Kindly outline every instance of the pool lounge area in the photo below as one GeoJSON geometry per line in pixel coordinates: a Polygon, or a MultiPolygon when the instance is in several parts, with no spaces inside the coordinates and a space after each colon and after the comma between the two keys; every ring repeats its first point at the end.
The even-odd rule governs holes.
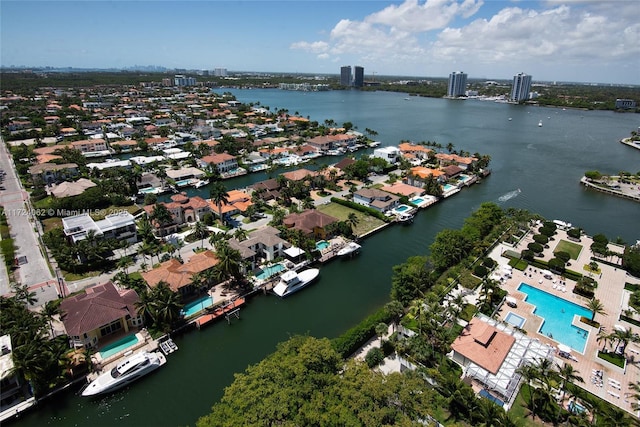
{"type": "Polygon", "coordinates": [[[414,212],[415,212],[415,208],[407,205],[405,204],[401,204],[393,209],[392,208],[392,213],[396,215],[406,214],[410,214],[414,212]]]}
{"type": "Polygon", "coordinates": [[[437,198],[435,196],[429,195],[425,195],[421,196],[417,196],[410,199],[408,200],[413,204],[419,207],[420,208],[425,208],[437,202],[437,198]]]}
{"type": "Polygon", "coordinates": [[[262,281],[267,280],[285,270],[287,268],[283,264],[279,263],[273,265],[260,267],[255,275],[256,279],[262,281]]]}
{"type": "Polygon", "coordinates": [[[565,345],[582,354],[585,349],[589,334],[587,330],[578,327],[573,325],[574,318],[575,316],[591,318],[592,312],[589,310],[579,305],[522,282],[518,287],[518,291],[522,292],[527,295],[524,301],[536,307],[532,313],[544,319],[538,331],[538,333],[565,345]]]}
{"type": "Polygon", "coordinates": [[[321,240],[321,241],[316,242],[316,249],[319,251],[321,251],[328,248],[331,245],[330,242],[329,242],[325,240],[321,240]]]}

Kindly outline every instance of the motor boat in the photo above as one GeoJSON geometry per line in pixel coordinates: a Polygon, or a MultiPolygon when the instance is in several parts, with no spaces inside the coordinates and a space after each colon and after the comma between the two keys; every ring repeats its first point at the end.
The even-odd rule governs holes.
{"type": "Polygon", "coordinates": [[[205,186],[209,184],[209,181],[207,180],[198,180],[194,185],[195,188],[200,188],[205,186]]]}
{"type": "Polygon", "coordinates": [[[542,127],[543,125],[543,123],[541,119],[538,124],[539,127],[542,127]]]}
{"type": "Polygon", "coordinates": [[[285,297],[301,289],[311,283],[319,274],[319,269],[315,268],[311,268],[298,273],[294,271],[288,271],[281,275],[279,283],[273,288],[273,292],[280,297],[285,297]]]}
{"type": "Polygon", "coordinates": [[[163,354],[156,352],[142,352],[131,356],[108,371],[100,375],[93,381],[82,391],[81,395],[87,397],[111,392],[119,389],[155,370],[166,363],[166,359],[163,354]]]}
{"type": "Polygon", "coordinates": [[[409,224],[413,222],[414,216],[413,214],[407,213],[404,213],[397,215],[396,219],[398,223],[403,224],[409,224]]]}
{"type": "Polygon", "coordinates": [[[349,242],[348,244],[337,252],[337,256],[344,256],[348,255],[353,254],[358,251],[361,247],[362,246],[355,242],[349,242]]]}

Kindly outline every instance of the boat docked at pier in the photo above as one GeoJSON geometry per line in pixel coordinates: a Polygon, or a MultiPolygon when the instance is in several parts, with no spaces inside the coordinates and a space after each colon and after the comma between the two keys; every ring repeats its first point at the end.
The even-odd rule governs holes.
{"type": "Polygon", "coordinates": [[[319,269],[315,268],[311,268],[298,273],[294,271],[288,271],[281,275],[279,283],[273,288],[273,292],[280,297],[285,297],[303,288],[316,279],[319,274],[319,269]]]}
{"type": "Polygon", "coordinates": [[[205,186],[209,184],[209,180],[199,180],[194,184],[194,188],[200,188],[205,186]]]}
{"type": "Polygon", "coordinates": [[[163,354],[156,352],[142,352],[131,356],[108,371],[100,375],[93,381],[82,391],[81,395],[87,397],[112,392],[126,386],[132,382],[153,371],[166,363],[166,359],[163,354]]]}
{"type": "Polygon", "coordinates": [[[349,242],[347,245],[342,248],[337,252],[337,256],[343,256],[352,255],[356,253],[361,249],[361,245],[355,242],[349,242]]]}

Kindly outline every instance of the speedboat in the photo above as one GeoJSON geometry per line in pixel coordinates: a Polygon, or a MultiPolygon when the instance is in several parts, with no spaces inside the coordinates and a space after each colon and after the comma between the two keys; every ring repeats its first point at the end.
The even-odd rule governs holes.
{"type": "Polygon", "coordinates": [[[194,185],[195,188],[200,188],[209,184],[209,181],[207,180],[198,180],[194,185]]]}
{"type": "Polygon", "coordinates": [[[110,370],[100,375],[93,381],[82,391],[81,395],[86,397],[97,395],[114,391],[126,386],[132,382],[153,371],[166,363],[166,359],[163,354],[156,352],[142,352],[131,356],[110,370]]]}
{"type": "Polygon", "coordinates": [[[362,246],[357,243],[353,242],[349,242],[348,244],[337,252],[337,256],[344,256],[352,254],[358,251],[361,247],[362,246]]]}
{"type": "Polygon", "coordinates": [[[273,292],[280,297],[285,297],[301,289],[311,283],[319,274],[319,269],[315,268],[311,268],[298,273],[294,271],[288,271],[281,275],[279,283],[273,288],[273,292]]]}
{"type": "Polygon", "coordinates": [[[401,223],[402,224],[409,224],[413,222],[414,216],[413,214],[407,213],[404,213],[397,215],[397,222],[401,223]]]}
{"type": "Polygon", "coordinates": [[[543,123],[541,119],[538,124],[539,127],[542,127],[543,125],[543,123]]]}

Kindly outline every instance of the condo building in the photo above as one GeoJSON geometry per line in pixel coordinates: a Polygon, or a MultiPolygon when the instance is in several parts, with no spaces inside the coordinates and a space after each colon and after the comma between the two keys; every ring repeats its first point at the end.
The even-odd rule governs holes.
{"type": "Polygon", "coordinates": [[[528,100],[531,87],[532,76],[528,75],[524,73],[520,73],[514,76],[512,90],[510,96],[510,101],[515,102],[519,102],[528,100]]]}
{"type": "Polygon", "coordinates": [[[461,72],[454,72],[449,75],[449,78],[447,94],[448,97],[456,97],[465,96],[466,87],[467,81],[467,74],[460,71],[461,72]]]}

